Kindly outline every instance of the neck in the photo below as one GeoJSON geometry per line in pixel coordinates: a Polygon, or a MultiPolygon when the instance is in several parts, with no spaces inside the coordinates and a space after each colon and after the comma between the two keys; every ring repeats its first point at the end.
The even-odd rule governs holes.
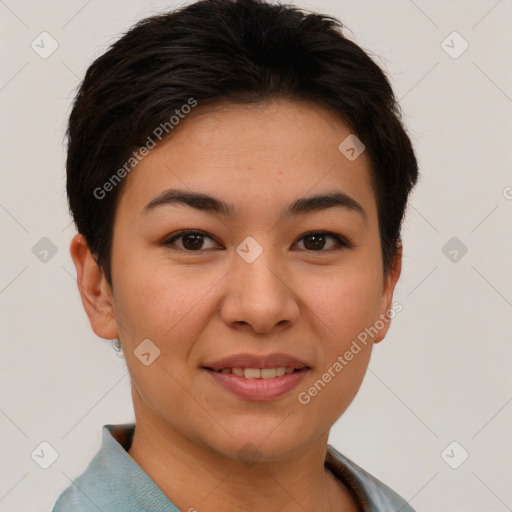
{"type": "Polygon", "coordinates": [[[272,461],[242,462],[219,453],[171,430],[155,416],[147,413],[136,415],[136,427],[129,454],[153,480],[175,506],[187,512],[212,512],[220,510],[227,512],[237,512],[241,510],[264,510],[270,512],[303,512],[308,509],[323,512],[343,511],[357,512],[358,508],[350,492],[324,465],[327,444],[328,432],[323,435],[302,451],[295,452],[284,460],[272,461]]]}

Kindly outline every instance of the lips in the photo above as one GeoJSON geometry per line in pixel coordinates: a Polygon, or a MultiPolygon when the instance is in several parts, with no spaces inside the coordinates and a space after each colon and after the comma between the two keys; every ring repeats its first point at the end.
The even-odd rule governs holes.
{"type": "Polygon", "coordinates": [[[298,386],[310,368],[302,361],[290,355],[277,353],[268,355],[238,354],[205,364],[203,368],[210,377],[224,389],[244,400],[259,401],[275,400],[287,395],[298,386]]]}
{"type": "Polygon", "coordinates": [[[279,353],[265,355],[243,354],[234,355],[204,364],[204,368],[218,372],[224,369],[243,368],[262,369],[266,369],[283,367],[298,370],[309,368],[304,362],[290,355],[279,353]]]}

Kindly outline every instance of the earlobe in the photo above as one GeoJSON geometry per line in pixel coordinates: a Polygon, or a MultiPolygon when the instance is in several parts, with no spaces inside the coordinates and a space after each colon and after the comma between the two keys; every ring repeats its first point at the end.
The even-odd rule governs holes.
{"type": "Polygon", "coordinates": [[[385,277],[379,313],[379,317],[375,320],[379,327],[384,324],[377,334],[374,339],[374,343],[377,343],[383,340],[387,333],[391,323],[390,312],[392,309],[393,293],[397,282],[401,274],[402,262],[403,248],[401,240],[398,240],[396,246],[396,252],[391,269],[385,277]]]}
{"type": "Polygon", "coordinates": [[[70,246],[70,254],[76,267],[77,275],[77,283],[83,306],[88,317],[93,330],[99,337],[110,340],[118,337],[117,325],[114,318],[112,302],[112,293],[101,268],[97,263],[90,250],[84,236],[79,233],[73,237],[70,246]]]}

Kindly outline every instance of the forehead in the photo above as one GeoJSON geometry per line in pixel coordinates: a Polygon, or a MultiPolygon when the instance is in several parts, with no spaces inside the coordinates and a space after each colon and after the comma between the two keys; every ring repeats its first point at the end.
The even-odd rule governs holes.
{"type": "Polygon", "coordinates": [[[351,133],[351,129],[333,113],[315,104],[280,99],[258,104],[237,104],[222,102],[197,107],[176,126],[168,137],[139,162],[131,171],[120,198],[118,208],[128,213],[132,221],[137,221],[147,203],[168,188],[188,189],[213,195],[238,206],[240,215],[253,213],[258,215],[282,212],[282,204],[307,195],[334,189],[342,191],[363,204],[370,215],[374,213],[375,203],[368,159],[364,152],[352,162],[340,151],[339,146],[351,133]]]}

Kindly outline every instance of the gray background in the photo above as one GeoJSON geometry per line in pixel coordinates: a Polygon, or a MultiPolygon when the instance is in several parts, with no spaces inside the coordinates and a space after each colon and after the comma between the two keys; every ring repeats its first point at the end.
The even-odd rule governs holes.
{"type": "MultiPolygon", "coordinates": [[[[417,511],[512,511],[511,469],[512,378],[510,373],[512,317],[512,185],[510,144],[512,127],[511,0],[440,1],[412,0],[360,1],[313,1],[296,4],[338,16],[352,31],[351,37],[374,55],[391,77],[420,160],[422,180],[413,194],[405,222],[403,272],[394,296],[404,307],[395,319],[385,341],[376,347],[365,382],[353,404],[332,429],[330,443],[405,497],[417,511]]],[[[100,446],[102,424],[134,421],[127,370],[109,342],[94,336],[80,301],[68,247],[74,231],[66,208],[64,129],[75,89],[90,63],[138,19],[178,4],[170,1],[56,1],[0,0],[1,67],[0,88],[2,159],[1,163],[0,218],[2,238],[0,286],[1,329],[0,388],[0,420],[1,436],[0,511],[49,511],[59,493],[82,471],[100,446]],[[45,440],[58,452],[58,459],[44,470],[30,456],[45,440]],[[47,59],[39,55],[52,49],[47,31],[59,46],[47,59]]]]}

